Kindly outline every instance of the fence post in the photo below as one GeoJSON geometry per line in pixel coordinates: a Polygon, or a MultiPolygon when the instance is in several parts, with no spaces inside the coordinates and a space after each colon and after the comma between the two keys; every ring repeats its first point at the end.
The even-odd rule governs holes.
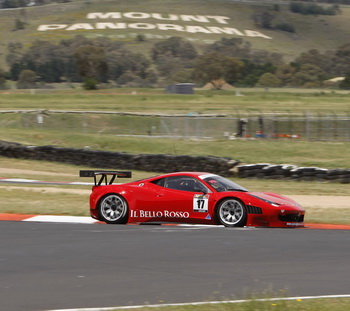
{"type": "Polygon", "coordinates": [[[333,119],[332,120],[333,135],[331,136],[333,136],[333,140],[337,140],[338,136],[337,121],[337,116],[335,112],[332,112],[333,119]]]}
{"type": "Polygon", "coordinates": [[[350,112],[348,112],[348,141],[350,141],[350,112]]]}
{"type": "Polygon", "coordinates": [[[309,114],[310,113],[306,112],[304,114],[304,123],[305,121],[304,129],[305,133],[304,134],[307,140],[310,140],[310,125],[309,114]]]}

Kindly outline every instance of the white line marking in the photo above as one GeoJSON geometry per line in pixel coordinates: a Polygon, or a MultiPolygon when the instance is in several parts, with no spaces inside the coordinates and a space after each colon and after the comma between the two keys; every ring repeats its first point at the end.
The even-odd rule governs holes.
{"type": "MultiPolygon", "coordinates": [[[[125,310],[143,308],[159,308],[163,307],[184,306],[204,305],[209,304],[227,304],[242,303],[251,301],[253,300],[231,300],[227,301],[214,301],[204,302],[182,303],[162,304],[146,305],[124,306],[118,307],[96,308],[69,309],[64,309],[48,310],[51,311],[97,311],[120,310],[125,310]]],[[[254,301],[279,301],[302,300],[317,299],[346,298],[350,298],[350,293],[345,295],[331,295],[309,296],[292,297],[278,298],[254,299],[254,301]]]]}
{"type": "Polygon", "coordinates": [[[92,218],[83,216],[66,216],[46,215],[37,215],[39,216],[34,216],[26,219],[22,221],[33,222],[47,222],[66,223],[83,223],[90,224],[98,222],[92,218]]]}
{"type": "Polygon", "coordinates": [[[176,226],[184,227],[203,228],[207,228],[224,227],[223,225],[208,225],[202,224],[204,225],[200,224],[179,224],[176,226]]]}

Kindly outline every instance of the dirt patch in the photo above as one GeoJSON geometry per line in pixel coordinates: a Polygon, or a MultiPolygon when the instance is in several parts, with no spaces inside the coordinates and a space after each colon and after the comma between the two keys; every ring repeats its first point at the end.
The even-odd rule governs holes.
{"type": "Polygon", "coordinates": [[[323,195],[325,196],[319,195],[285,195],[288,197],[294,200],[300,204],[305,208],[350,208],[350,197],[348,196],[331,196],[323,195]]]}

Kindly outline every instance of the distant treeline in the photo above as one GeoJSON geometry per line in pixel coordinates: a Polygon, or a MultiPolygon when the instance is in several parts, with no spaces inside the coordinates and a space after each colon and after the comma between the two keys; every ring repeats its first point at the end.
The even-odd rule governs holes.
{"type": "Polygon", "coordinates": [[[289,6],[291,12],[296,13],[298,13],[306,15],[335,15],[339,13],[340,13],[340,9],[338,5],[336,4],[331,6],[325,7],[321,5],[317,5],[315,2],[309,3],[291,2],[289,6]]]}
{"type": "MultiPolygon", "coordinates": [[[[191,42],[179,37],[172,37],[154,44],[149,55],[145,54],[132,52],[126,48],[122,42],[117,42],[105,37],[94,39],[89,39],[83,36],[77,36],[68,40],[63,40],[56,44],[46,41],[36,41],[26,50],[20,42],[9,43],[6,60],[10,69],[6,72],[0,69],[0,88],[6,89],[6,80],[16,81],[18,88],[37,88],[48,87],[50,83],[71,82],[83,83],[86,89],[94,89],[104,84],[117,87],[160,87],[170,84],[188,82],[200,86],[210,82],[217,89],[221,89],[226,82],[240,87],[324,87],[333,82],[327,80],[339,77],[346,77],[337,80],[340,88],[350,88],[350,43],[344,45],[335,50],[331,50],[323,53],[315,49],[302,53],[292,62],[285,63],[281,54],[252,49],[250,43],[246,42],[241,38],[224,38],[208,46],[204,52],[199,53],[191,42]]],[[[134,40],[139,41],[147,40],[140,34],[134,40]]]]}
{"type": "MultiPolygon", "coordinates": [[[[310,2],[308,3],[313,2],[322,3],[339,4],[350,4],[350,0],[292,0],[290,1],[297,2],[310,2]]],[[[285,1],[289,1],[291,0],[287,0],[285,1]]]]}
{"type": "MultiPolygon", "coordinates": [[[[199,86],[210,82],[214,88],[219,89],[226,83],[244,87],[330,87],[350,88],[350,43],[345,42],[343,46],[322,53],[315,49],[300,54],[291,62],[285,62],[281,54],[251,48],[251,44],[240,38],[224,38],[210,45],[200,54],[191,42],[179,37],[173,37],[154,43],[149,54],[132,52],[121,42],[114,41],[106,37],[100,37],[96,39],[89,39],[83,36],[77,36],[71,39],[63,40],[55,44],[49,41],[37,40],[27,49],[19,42],[12,41],[4,52],[9,70],[5,72],[0,67],[0,89],[7,89],[7,80],[16,81],[17,88],[38,88],[46,87],[55,82],[82,83],[86,89],[94,89],[103,85],[123,87],[158,87],[181,82],[194,83],[199,86]]],[[[294,26],[289,23],[278,23],[274,21],[279,11],[279,6],[275,3],[273,6],[255,10],[252,16],[256,27],[280,31],[295,32],[294,26]]],[[[350,0],[316,1],[331,3],[328,7],[316,4],[315,1],[289,1],[289,11],[298,14],[340,14],[339,3],[350,2],[350,0]]],[[[0,0],[0,8],[40,5],[56,2],[72,2],[68,0],[0,0]]],[[[148,39],[142,34],[137,34],[134,40],[141,47],[148,39]]],[[[19,30],[26,27],[26,22],[17,18],[15,29],[19,30]]]]}
{"type": "Polygon", "coordinates": [[[43,5],[53,3],[63,3],[72,2],[72,0],[0,0],[0,8],[13,8],[26,7],[43,5]]]}

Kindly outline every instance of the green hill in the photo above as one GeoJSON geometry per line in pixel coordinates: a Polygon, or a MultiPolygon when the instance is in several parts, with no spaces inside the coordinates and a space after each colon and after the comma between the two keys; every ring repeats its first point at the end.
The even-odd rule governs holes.
{"type": "Polygon", "coordinates": [[[317,49],[322,52],[337,48],[346,43],[350,43],[350,6],[340,6],[341,14],[330,16],[324,15],[320,16],[295,14],[290,12],[288,2],[254,1],[206,0],[78,0],[73,2],[8,10],[0,10],[0,67],[7,69],[5,59],[8,52],[7,47],[10,42],[20,42],[27,48],[34,40],[46,40],[55,42],[75,36],[79,34],[91,38],[105,36],[125,43],[130,50],[148,52],[153,43],[171,36],[179,36],[189,39],[196,47],[200,51],[207,45],[223,37],[239,37],[251,43],[252,48],[261,49],[284,54],[285,61],[291,61],[303,51],[311,49],[317,49]],[[270,12],[274,17],[272,24],[285,23],[292,25],[295,29],[294,33],[278,30],[257,28],[251,16],[263,10],[270,12]],[[25,22],[24,29],[18,30],[17,21],[25,22]]]}

